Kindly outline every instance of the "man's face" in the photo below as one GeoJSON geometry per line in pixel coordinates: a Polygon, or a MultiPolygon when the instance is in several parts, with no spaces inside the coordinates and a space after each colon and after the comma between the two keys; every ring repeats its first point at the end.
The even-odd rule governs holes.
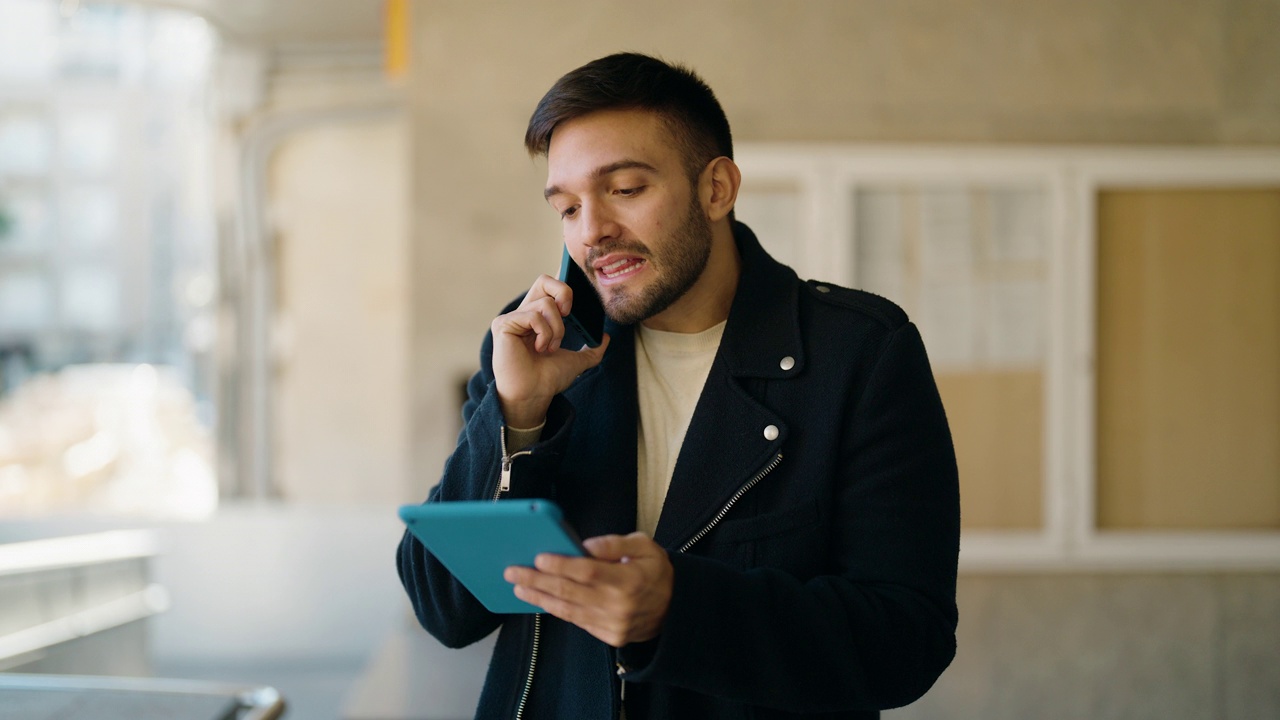
{"type": "Polygon", "coordinates": [[[556,127],[548,151],[547,201],[561,216],[566,247],[595,285],[610,319],[629,325],[660,314],[679,299],[701,276],[711,250],[712,230],[671,133],[658,115],[640,110],[611,110],[592,113],[564,123],[556,127]]]}

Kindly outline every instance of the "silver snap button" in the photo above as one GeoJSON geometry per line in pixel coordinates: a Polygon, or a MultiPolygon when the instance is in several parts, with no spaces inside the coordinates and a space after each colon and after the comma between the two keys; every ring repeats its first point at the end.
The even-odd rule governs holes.
{"type": "Polygon", "coordinates": [[[779,435],[779,430],[777,426],[771,424],[766,427],[763,432],[763,435],[766,440],[772,441],[777,439],[779,435]]]}
{"type": "Polygon", "coordinates": [[[790,356],[786,356],[780,360],[780,368],[785,371],[789,371],[795,366],[795,362],[794,358],[790,356]]]}
{"type": "Polygon", "coordinates": [[[815,287],[817,291],[823,293],[830,293],[830,287],[819,285],[815,287]]]}

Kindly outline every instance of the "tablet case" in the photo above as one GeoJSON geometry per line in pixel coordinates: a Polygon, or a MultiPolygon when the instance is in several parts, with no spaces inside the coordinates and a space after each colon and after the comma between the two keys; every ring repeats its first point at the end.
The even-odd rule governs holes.
{"type": "Polygon", "coordinates": [[[542,612],[541,608],[524,602],[514,595],[513,586],[501,577],[506,567],[517,565],[532,567],[535,556],[543,552],[574,556],[586,555],[572,529],[565,522],[561,511],[551,500],[517,500],[441,502],[401,506],[398,514],[412,534],[491,612],[509,614],[542,612]]]}

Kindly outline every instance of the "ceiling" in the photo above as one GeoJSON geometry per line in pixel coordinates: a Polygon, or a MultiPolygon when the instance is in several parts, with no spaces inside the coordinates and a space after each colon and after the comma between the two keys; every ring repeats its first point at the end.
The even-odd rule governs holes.
{"type": "Polygon", "coordinates": [[[378,0],[136,0],[142,4],[191,10],[209,20],[228,41],[269,48],[281,48],[315,46],[337,46],[366,47],[381,45],[384,1],[378,0]]]}

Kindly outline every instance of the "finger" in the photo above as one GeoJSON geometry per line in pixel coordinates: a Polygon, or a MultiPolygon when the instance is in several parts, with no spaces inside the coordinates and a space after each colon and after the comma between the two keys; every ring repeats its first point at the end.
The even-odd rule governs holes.
{"type": "Polygon", "coordinates": [[[534,337],[534,349],[539,352],[545,351],[554,332],[552,327],[544,315],[534,310],[517,310],[495,318],[493,330],[495,335],[505,334],[526,339],[531,333],[534,337]]]}
{"type": "Polygon", "coordinates": [[[617,535],[609,535],[590,538],[583,542],[584,547],[597,559],[617,562],[629,557],[637,558],[655,555],[664,552],[653,540],[643,533],[637,532],[625,536],[617,535]]]}
{"type": "Polygon", "coordinates": [[[626,618],[610,612],[599,602],[583,603],[561,597],[528,585],[518,585],[513,588],[514,595],[522,600],[538,607],[562,620],[576,625],[597,638],[616,647],[625,644],[630,624],[626,618]]]}
{"type": "Polygon", "coordinates": [[[594,588],[612,584],[614,580],[611,565],[592,558],[576,558],[550,554],[542,554],[535,558],[535,565],[539,571],[545,574],[566,578],[579,585],[594,588]]]}
{"type": "Polygon", "coordinates": [[[547,569],[517,565],[507,567],[503,573],[504,581],[517,585],[548,587],[543,578],[550,577],[567,578],[577,583],[576,577],[583,577],[584,573],[576,572],[572,576],[563,570],[563,565],[554,563],[556,559],[564,559],[564,556],[549,554],[542,554],[537,557],[543,559],[541,563],[534,563],[544,565],[547,569]]]}
{"type": "Polygon", "coordinates": [[[565,576],[543,572],[530,570],[526,568],[524,572],[518,571],[508,573],[504,571],[504,579],[509,576],[516,579],[513,583],[518,587],[529,589],[575,604],[587,604],[598,603],[599,599],[591,588],[584,586],[565,576]]]}
{"type": "Polygon", "coordinates": [[[548,297],[552,299],[562,317],[570,312],[572,301],[572,290],[567,284],[549,275],[544,274],[537,277],[522,303],[530,303],[548,297]]]}
{"type": "Polygon", "coordinates": [[[539,607],[555,616],[568,621],[581,620],[585,612],[580,606],[551,594],[526,585],[517,585],[512,589],[516,597],[526,602],[539,607]]]}
{"type": "Polygon", "coordinates": [[[523,309],[527,305],[549,295],[545,288],[545,280],[552,279],[549,275],[543,274],[537,277],[531,285],[522,300],[519,309],[523,309]]]}
{"type": "Polygon", "coordinates": [[[525,586],[518,586],[513,590],[517,598],[540,608],[545,612],[579,627],[593,636],[614,647],[620,647],[626,643],[626,636],[622,628],[600,617],[599,613],[593,608],[581,606],[525,586]]]}
{"type": "Polygon", "coordinates": [[[503,577],[506,582],[516,585],[524,585],[529,584],[532,580],[533,575],[537,574],[537,570],[522,566],[510,566],[504,570],[503,577]]]}
{"type": "Polygon", "coordinates": [[[551,329],[551,334],[546,339],[546,351],[553,351],[559,348],[565,333],[565,328],[563,318],[553,298],[549,297],[543,297],[528,306],[527,310],[536,312],[544,318],[547,324],[551,329]]]}

